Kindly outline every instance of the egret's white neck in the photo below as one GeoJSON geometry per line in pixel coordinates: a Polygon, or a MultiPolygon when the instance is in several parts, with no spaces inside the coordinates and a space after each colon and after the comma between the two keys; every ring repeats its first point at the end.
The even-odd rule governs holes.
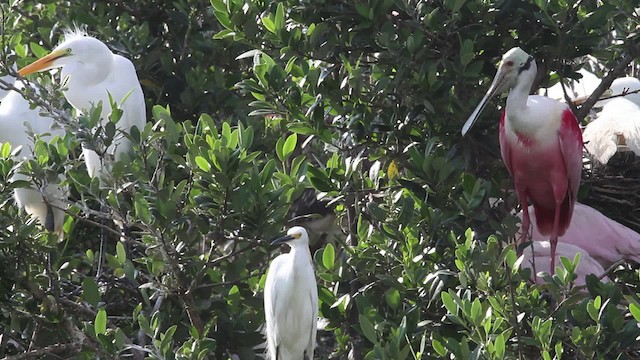
{"type": "Polygon", "coordinates": [[[294,257],[295,261],[309,261],[311,258],[310,250],[309,249],[308,244],[298,244],[295,246],[291,246],[290,244],[290,250],[289,254],[294,257]]]}
{"type": "Polygon", "coordinates": [[[527,102],[537,71],[535,62],[532,59],[528,69],[524,70],[518,75],[516,84],[509,93],[506,106],[507,118],[516,129],[521,129],[526,132],[529,126],[534,125],[527,123],[524,115],[528,112],[527,102]]]}

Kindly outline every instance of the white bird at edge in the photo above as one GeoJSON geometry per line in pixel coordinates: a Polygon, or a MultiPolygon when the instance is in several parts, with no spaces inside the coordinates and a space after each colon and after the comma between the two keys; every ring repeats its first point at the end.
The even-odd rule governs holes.
{"type": "Polygon", "coordinates": [[[640,155],[640,107],[630,100],[625,97],[620,97],[607,100],[598,116],[586,126],[583,133],[583,138],[587,151],[594,156],[597,161],[603,164],[607,164],[611,157],[618,151],[633,151],[636,155],[640,155]]]}
{"type": "MultiPolygon", "coordinates": [[[[9,142],[13,149],[22,146],[18,159],[27,160],[33,157],[34,140],[27,134],[41,135],[41,140],[50,141],[56,136],[64,137],[64,130],[52,127],[55,121],[51,118],[39,115],[44,111],[38,107],[31,109],[30,104],[20,93],[14,90],[8,90],[0,103],[0,143],[9,142]]],[[[31,215],[37,218],[40,224],[48,230],[57,234],[60,239],[64,236],[63,226],[65,213],[62,209],[66,207],[65,201],[66,195],[62,188],[56,183],[46,183],[41,190],[36,190],[36,184],[27,175],[19,173],[18,168],[10,181],[22,180],[31,181],[31,188],[15,188],[14,194],[17,205],[31,215]]],[[[3,81],[13,83],[17,89],[25,88],[23,82],[10,76],[4,76],[3,81]]]]}
{"type": "MultiPolygon", "coordinates": [[[[106,154],[114,155],[116,160],[121,160],[123,154],[130,153],[133,145],[121,132],[130,132],[135,125],[141,132],[146,122],[146,112],[143,92],[134,67],[130,60],[114,53],[102,42],[79,30],[65,32],[63,41],[49,54],[20,70],[19,75],[24,76],[32,73],[45,71],[56,68],[61,68],[61,78],[66,84],[64,95],[69,103],[81,113],[86,113],[101,101],[102,105],[101,123],[105,124],[112,110],[109,98],[109,94],[123,112],[121,117],[116,126],[120,133],[116,134],[112,144],[107,149],[106,154]]],[[[104,175],[105,165],[109,164],[94,151],[87,148],[82,148],[88,172],[91,177],[104,175]]]]}
{"type": "Polygon", "coordinates": [[[286,243],[291,249],[289,253],[280,255],[273,260],[269,268],[265,284],[264,303],[266,321],[267,355],[270,360],[313,360],[316,339],[318,312],[318,297],[317,286],[312,259],[309,249],[309,240],[307,232],[303,227],[293,227],[288,231],[286,236],[274,240],[271,245],[286,243]]]}

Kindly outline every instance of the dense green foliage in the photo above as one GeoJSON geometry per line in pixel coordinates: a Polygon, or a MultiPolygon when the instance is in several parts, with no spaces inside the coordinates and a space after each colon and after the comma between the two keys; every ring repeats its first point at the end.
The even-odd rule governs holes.
{"type": "MultiPolygon", "coordinates": [[[[626,56],[639,54],[638,14],[631,1],[572,1],[402,0],[267,2],[254,0],[98,1],[11,1],[3,3],[3,47],[16,55],[4,56],[3,69],[27,64],[55,46],[63,28],[83,23],[89,32],[134,62],[145,92],[149,116],[146,128],[131,132],[137,148],[130,162],[117,163],[107,187],[89,178],[78,156],[80,140],[107,144],[114,135],[103,128],[88,137],[97,120],[89,114],[64,123],[68,135],[49,144],[38,141],[37,158],[26,167],[37,176],[65,171],[70,197],[64,240],[59,241],[17,210],[11,198],[13,187],[26,185],[8,182],[18,163],[5,143],[0,152],[0,356],[24,353],[30,358],[92,358],[213,359],[254,359],[261,354],[262,292],[266,267],[277,251],[267,244],[287,227],[289,205],[309,186],[333,199],[344,236],[313,254],[319,283],[320,315],[328,321],[319,335],[318,358],[387,359],[640,358],[640,300],[637,296],[638,272],[627,265],[617,267],[606,285],[591,276],[587,291],[571,287],[574,264],[570,260],[545,286],[530,285],[528,271],[519,271],[514,245],[507,245],[517,229],[517,219],[509,214],[516,200],[497,148],[498,101],[492,103],[470,136],[461,138],[460,128],[486,89],[501,54],[517,45],[536,57],[540,74],[535,87],[552,85],[585,65],[584,55],[592,54],[608,68],[613,68],[626,56]],[[121,219],[130,231],[122,240],[112,224],[111,218],[121,219]],[[105,264],[98,275],[101,236],[105,244],[105,264]],[[505,200],[495,207],[489,197],[505,200]]],[[[46,100],[57,107],[65,106],[60,93],[53,90],[46,100]]],[[[48,73],[29,78],[55,90],[48,73]]]]}

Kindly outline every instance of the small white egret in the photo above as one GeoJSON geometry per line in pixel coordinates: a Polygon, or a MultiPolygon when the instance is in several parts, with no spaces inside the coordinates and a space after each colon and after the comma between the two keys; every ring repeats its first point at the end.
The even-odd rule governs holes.
{"type": "MultiPolygon", "coordinates": [[[[111,52],[109,48],[102,42],[79,30],[66,32],[62,43],[49,54],[20,70],[19,74],[23,76],[36,72],[44,71],[56,68],[61,68],[61,78],[66,88],[64,94],[68,102],[77,110],[85,113],[102,100],[102,123],[106,122],[109,115],[112,111],[109,96],[116,102],[123,112],[122,116],[117,124],[117,129],[128,133],[134,125],[141,131],[146,123],[146,111],[143,93],[133,64],[127,59],[111,52]]],[[[91,177],[99,176],[104,173],[103,168],[106,164],[92,149],[82,148],[88,172],[91,177]]],[[[132,144],[119,132],[107,150],[107,154],[114,155],[116,160],[120,160],[122,154],[131,152],[132,144]]]]}
{"type": "MultiPolygon", "coordinates": [[[[31,109],[29,103],[18,91],[11,90],[6,93],[0,104],[0,142],[9,142],[14,149],[21,145],[20,159],[28,160],[33,156],[33,140],[29,137],[28,132],[39,135],[48,134],[40,137],[44,140],[49,141],[55,136],[64,136],[62,129],[51,127],[54,123],[52,118],[39,115],[44,111],[40,107],[31,109]]],[[[60,186],[54,183],[45,184],[40,191],[35,190],[36,186],[32,181],[32,188],[19,188],[14,191],[16,202],[20,208],[24,208],[27,213],[37,218],[42,226],[48,230],[55,232],[61,239],[63,235],[64,212],[61,208],[65,207],[64,201],[65,195],[60,186]]],[[[14,86],[18,89],[24,88],[22,81],[16,81],[12,76],[7,76],[2,79],[8,82],[14,82],[14,86]]],[[[27,176],[16,172],[10,180],[30,180],[27,176]]]]}
{"type": "Polygon", "coordinates": [[[316,280],[311,255],[309,249],[309,240],[307,232],[303,227],[293,227],[288,231],[286,236],[274,240],[271,245],[285,243],[289,245],[291,249],[289,253],[280,255],[274,259],[270,265],[265,285],[264,302],[266,321],[267,351],[270,360],[296,360],[313,359],[317,328],[318,306],[318,297],[316,280]]]}

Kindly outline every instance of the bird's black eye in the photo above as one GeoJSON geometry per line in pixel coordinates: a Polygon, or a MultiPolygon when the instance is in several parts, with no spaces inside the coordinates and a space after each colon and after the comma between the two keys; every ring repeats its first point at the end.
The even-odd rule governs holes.
{"type": "Polygon", "coordinates": [[[70,54],[71,53],[71,49],[69,48],[67,48],[66,51],[67,54],[70,54]]]}

